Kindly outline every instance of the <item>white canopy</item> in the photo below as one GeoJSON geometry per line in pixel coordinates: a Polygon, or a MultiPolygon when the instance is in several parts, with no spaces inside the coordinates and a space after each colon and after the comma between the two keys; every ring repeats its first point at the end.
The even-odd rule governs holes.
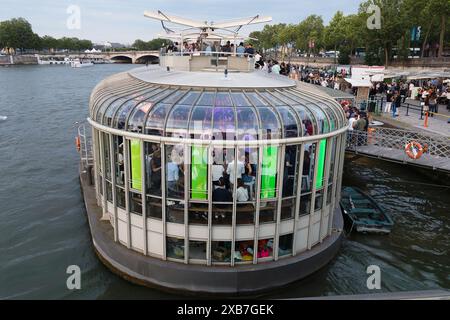
{"type": "Polygon", "coordinates": [[[363,78],[361,79],[357,79],[345,78],[345,82],[346,81],[352,85],[352,87],[372,87],[372,83],[369,79],[363,78]]]}

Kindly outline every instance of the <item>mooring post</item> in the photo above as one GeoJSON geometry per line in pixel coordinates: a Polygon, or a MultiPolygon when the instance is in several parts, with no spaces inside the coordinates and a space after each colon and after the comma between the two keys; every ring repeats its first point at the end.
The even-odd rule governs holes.
{"type": "Polygon", "coordinates": [[[92,165],[88,165],[87,167],[87,171],[88,181],[89,185],[93,185],[93,176],[92,171],[93,167],[92,165]]]}

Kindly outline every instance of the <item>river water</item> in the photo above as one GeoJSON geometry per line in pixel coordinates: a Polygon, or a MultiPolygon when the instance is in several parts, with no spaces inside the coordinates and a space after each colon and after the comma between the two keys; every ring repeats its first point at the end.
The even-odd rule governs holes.
{"type": "MultiPolygon", "coordinates": [[[[97,65],[91,68],[74,69],[64,66],[29,66],[0,68],[0,299],[49,299],[176,298],[180,297],[128,283],[110,272],[95,256],[92,246],[78,179],[78,157],[74,143],[76,132],[75,122],[83,122],[88,114],[88,98],[93,87],[106,76],[135,67],[131,65],[97,65]],[[66,286],[66,270],[69,265],[78,265],[82,271],[82,290],[69,291],[66,286]]],[[[345,165],[344,184],[361,187],[380,202],[395,221],[395,228],[389,236],[352,235],[344,240],[340,253],[332,263],[314,275],[287,288],[267,294],[266,298],[282,298],[364,293],[372,293],[366,286],[367,277],[366,268],[370,265],[378,265],[381,269],[381,292],[450,288],[450,188],[426,185],[427,179],[399,165],[363,158],[345,165]]]]}

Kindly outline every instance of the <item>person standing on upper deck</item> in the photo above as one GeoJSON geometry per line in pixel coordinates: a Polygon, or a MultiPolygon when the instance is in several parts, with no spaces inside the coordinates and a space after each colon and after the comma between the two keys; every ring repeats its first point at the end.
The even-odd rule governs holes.
{"type": "Polygon", "coordinates": [[[249,43],[244,52],[246,55],[247,57],[247,55],[252,56],[255,54],[255,51],[251,43],[249,43]]]}
{"type": "Polygon", "coordinates": [[[236,49],[237,56],[243,56],[245,52],[245,49],[243,41],[242,43],[241,41],[239,45],[236,49]]]}

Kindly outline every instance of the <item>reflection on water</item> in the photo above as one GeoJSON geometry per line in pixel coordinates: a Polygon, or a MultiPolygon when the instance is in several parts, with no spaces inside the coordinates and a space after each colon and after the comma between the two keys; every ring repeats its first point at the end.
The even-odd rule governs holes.
{"type": "MultiPolygon", "coordinates": [[[[93,252],[77,175],[77,156],[74,143],[75,129],[72,125],[77,121],[82,122],[88,116],[88,101],[91,90],[102,79],[108,75],[129,69],[131,65],[97,65],[92,68],[73,69],[62,66],[36,66],[0,68],[0,115],[9,117],[0,123],[0,298],[64,298],[68,299],[151,298],[177,298],[177,296],[130,284],[108,271],[99,261],[93,252]],[[74,264],[80,266],[82,273],[82,291],[71,292],[66,289],[66,267],[74,264]]],[[[449,250],[450,246],[449,216],[450,207],[449,188],[424,186],[427,180],[402,166],[374,160],[361,159],[345,165],[344,184],[360,187],[381,203],[395,221],[394,231],[388,236],[353,235],[344,240],[340,253],[332,263],[316,274],[285,289],[269,294],[270,298],[297,297],[342,294],[368,293],[366,267],[372,264],[379,265],[382,271],[382,291],[388,291],[450,288],[449,250]]]]}

